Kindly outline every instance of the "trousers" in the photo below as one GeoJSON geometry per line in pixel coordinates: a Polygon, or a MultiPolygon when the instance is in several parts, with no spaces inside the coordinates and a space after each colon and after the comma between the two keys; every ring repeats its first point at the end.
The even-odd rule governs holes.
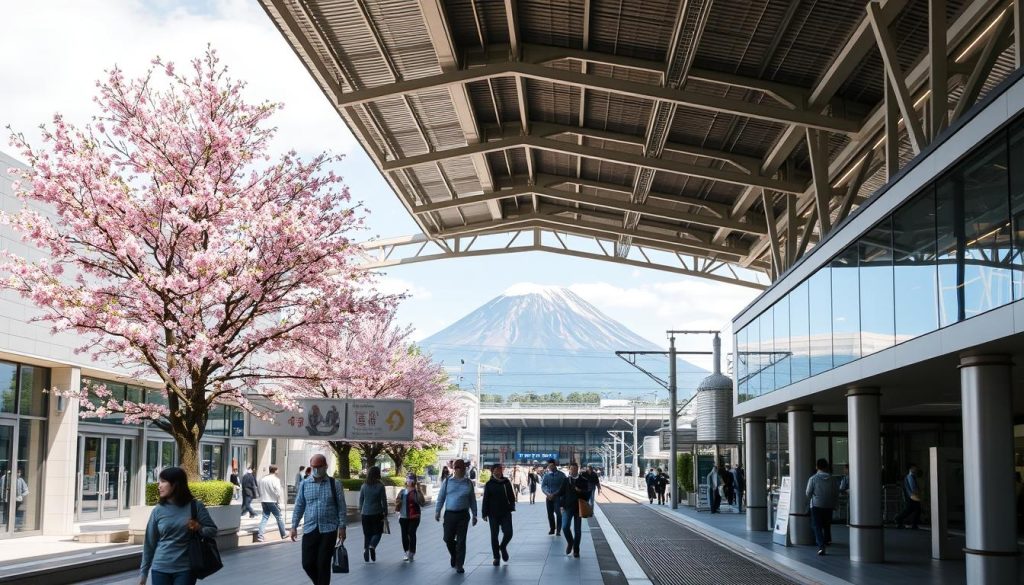
{"type": "Polygon", "coordinates": [[[552,531],[560,530],[561,520],[561,514],[560,505],[556,497],[553,499],[546,499],[546,509],[549,525],[549,529],[552,531]]]}
{"type": "Polygon", "coordinates": [[[499,559],[501,550],[505,548],[511,540],[513,536],[513,525],[511,513],[507,513],[500,517],[489,517],[489,524],[492,553],[494,559],[499,559]],[[502,533],[502,538],[499,544],[498,536],[499,528],[502,533]]]}
{"type": "Polygon", "coordinates": [[[258,531],[258,539],[263,541],[267,522],[272,515],[276,519],[281,539],[285,538],[286,532],[280,508],[277,502],[261,502],[263,512],[258,531]]]}
{"type": "Polygon", "coordinates": [[[569,506],[562,509],[562,530],[568,546],[571,546],[573,553],[578,554],[581,540],[581,526],[582,520],[579,514],[578,506],[569,506]]]}
{"type": "Polygon", "coordinates": [[[401,532],[403,550],[406,552],[416,553],[416,535],[420,522],[420,517],[410,519],[408,518],[400,518],[399,521],[401,532]]]}
{"type": "Polygon", "coordinates": [[[831,533],[831,522],[833,510],[831,508],[811,507],[811,521],[816,543],[819,549],[825,549],[830,539],[831,533]]]}
{"type": "Polygon", "coordinates": [[[443,528],[443,538],[449,553],[455,563],[456,567],[463,567],[466,555],[466,541],[469,525],[470,515],[468,511],[446,511],[444,515],[443,528]]]}
{"type": "Polygon", "coordinates": [[[302,567],[314,585],[329,585],[331,579],[333,555],[337,539],[337,531],[322,532],[313,531],[308,533],[304,533],[302,537],[302,567]]]}

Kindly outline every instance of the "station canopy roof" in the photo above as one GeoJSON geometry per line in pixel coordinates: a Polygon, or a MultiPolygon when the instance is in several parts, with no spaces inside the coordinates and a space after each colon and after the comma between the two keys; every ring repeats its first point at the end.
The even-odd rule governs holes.
{"type": "Polygon", "coordinates": [[[760,288],[787,269],[913,157],[947,124],[1015,69],[1013,2],[984,0],[818,0],[260,0],[266,10],[423,232],[369,244],[373,267],[445,258],[540,250],[652,268],[760,288]],[[932,94],[947,98],[938,114],[932,115],[932,94]],[[909,129],[902,119],[905,111],[915,112],[909,129]]]}

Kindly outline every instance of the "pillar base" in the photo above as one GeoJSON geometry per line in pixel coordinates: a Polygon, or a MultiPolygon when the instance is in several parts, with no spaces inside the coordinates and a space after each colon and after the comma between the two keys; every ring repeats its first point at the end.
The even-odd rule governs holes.
{"type": "Polygon", "coordinates": [[[850,525],[849,530],[850,561],[869,563],[884,563],[884,532],[882,526],[858,526],[850,525]]]}
{"type": "Polygon", "coordinates": [[[791,541],[794,545],[816,545],[811,524],[811,519],[809,513],[802,513],[801,515],[791,512],[789,522],[789,529],[791,541]]]}

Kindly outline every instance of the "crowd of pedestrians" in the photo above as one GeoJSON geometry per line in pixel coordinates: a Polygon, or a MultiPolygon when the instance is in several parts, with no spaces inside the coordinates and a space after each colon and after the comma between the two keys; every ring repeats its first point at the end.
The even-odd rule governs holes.
{"type": "MultiPolygon", "coordinates": [[[[509,546],[515,533],[513,518],[520,495],[528,495],[530,504],[535,504],[538,488],[544,497],[551,536],[564,536],[566,555],[579,559],[582,539],[582,520],[591,515],[596,495],[601,489],[600,475],[593,467],[581,467],[573,461],[563,472],[554,460],[548,461],[547,469],[493,464],[478,507],[475,467],[457,459],[442,469],[434,510],[435,521],[443,521],[443,539],[453,570],[464,574],[468,536],[481,517],[488,526],[494,567],[510,560],[509,546]]],[[[347,537],[347,509],[343,485],[330,475],[326,457],[317,454],[295,474],[295,501],[288,533],[280,505],[285,493],[275,465],[270,466],[267,474],[258,480],[251,465],[240,478],[235,472],[231,478],[242,501],[241,514],[255,517],[254,502],[259,502],[263,510],[256,541],[264,541],[267,522],[274,517],[281,537],[298,541],[301,523],[301,566],[313,585],[329,584],[336,550],[347,537]]],[[[159,473],[160,504],[154,509],[147,528],[139,584],[152,580],[153,585],[195,585],[198,576],[190,560],[189,547],[198,535],[212,538],[218,531],[204,505],[192,496],[184,470],[170,466],[159,473]]],[[[375,564],[382,535],[390,533],[388,517],[391,510],[379,467],[371,467],[359,491],[358,504],[363,535],[363,562],[375,564]]],[[[405,562],[413,562],[417,551],[417,531],[427,503],[417,477],[411,475],[394,499],[393,510],[398,519],[405,562]]]]}

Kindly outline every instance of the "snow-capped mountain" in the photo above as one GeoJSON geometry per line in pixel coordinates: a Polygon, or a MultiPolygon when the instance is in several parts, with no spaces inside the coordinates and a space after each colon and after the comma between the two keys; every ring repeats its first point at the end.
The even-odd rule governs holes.
{"type": "MultiPolygon", "coordinates": [[[[446,365],[454,378],[462,377],[461,386],[467,389],[474,388],[477,380],[477,363],[501,368],[502,373],[495,375],[489,368],[483,382],[483,391],[488,394],[543,393],[558,391],[566,395],[573,392],[598,392],[610,397],[627,398],[656,391],[661,399],[667,395],[659,385],[615,355],[616,350],[656,351],[665,349],[640,336],[606,315],[569,289],[531,285],[516,285],[443,330],[423,340],[421,346],[446,365]]],[[[708,372],[687,362],[679,361],[680,389],[693,388],[708,372]]],[[[667,377],[667,357],[650,355],[640,363],[663,378],[667,377]]]]}

